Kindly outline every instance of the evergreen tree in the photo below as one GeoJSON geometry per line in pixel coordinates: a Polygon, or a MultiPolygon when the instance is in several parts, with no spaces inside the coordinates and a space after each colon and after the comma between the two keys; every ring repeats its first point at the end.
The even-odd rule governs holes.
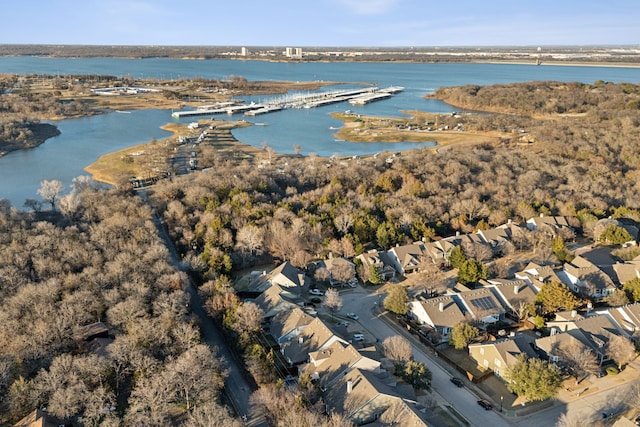
{"type": "Polygon", "coordinates": [[[476,327],[466,322],[462,322],[453,326],[449,340],[449,343],[455,347],[453,348],[460,350],[466,348],[473,338],[477,336],[479,331],[476,327]]]}
{"type": "Polygon", "coordinates": [[[536,297],[536,302],[540,304],[544,313],[551,313],[562,309],[567,310],[573,310],[577,308],[581,305],[582,301],[574,295],[566,285],[558,281],[553,281],[544,285],[536,297]]]}
{"type": "Polygon", "coordinates": [[[408,294],[406,289],[404,286],[397,284],[399,285],[394,285],[390,288],[386,297],[383,302],[384,308],[396,314],[403,315],[407,313],[407,306],[408,294]]]}
{"type": "Polygon", "coordinates": [[[510,391],[520,396],[525,396],[529,402],[546,400],[555,396],[562,384],[562,380],[561,371],[553,364],[537,358],[528,358],[523,355],[519,355],[516,363],[509,371],[507,375],[508,382],[507,386],[510,391]]]}
{"type": "Polygon", "coordinates": [[[452,267],[455,268],[460,268],[463,262],[467,261],[467,257],[463,250],[461,246],[457,246],[452,249],[452,250],[449,256],[449,261],[452,267]]]}
{"type": "Polygon", "coordinates": [[[485,265],[481,261],[471,260],[465,260],[459,268],[457,278],[458,282],[464,285],[475,284],[481,279],[486,279],[488,276],[488,271],[485,265]]]}
{"type": "Polygon", "coordinates": [[[421,362],[411,360],[406,363],[402,372],[401,377],[408,383],[412,385],[415,389],[424,390],[429,389],[432,378],[432,374],[425,364],[421,362]]]}
{"type": "Polygon", "coordinates": [[[376,285],[380,284],[383,282],[379,272],[378,273],[378,269],[373,265],[370,265],[369,270],[369,277],[368,281],[373,284],[376,285]]]}

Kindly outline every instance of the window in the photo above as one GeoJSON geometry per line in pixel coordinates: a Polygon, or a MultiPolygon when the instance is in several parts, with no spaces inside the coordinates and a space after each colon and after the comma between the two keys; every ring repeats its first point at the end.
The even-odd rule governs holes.
{"type": "Polygon", "coordinates": [[[480,350],[480,354],[483,355],[484,355],[484,347],[481,347],[480,350]]]}
{"type": "Polygon", "coordinates": [[[500,360],[496,358],[494,361],[494,363],[496,367],[500,367],[501,366],[501,362],[500,360]]]}

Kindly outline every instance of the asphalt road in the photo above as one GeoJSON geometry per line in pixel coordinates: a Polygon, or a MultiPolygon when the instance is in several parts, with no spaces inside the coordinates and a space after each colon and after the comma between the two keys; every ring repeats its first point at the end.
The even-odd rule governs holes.
{"type": "MultiPolygon", "coordinates": [[[[432,373],[432,397],[444,407],[450,407],[467,421],[472,426],[510,427],[514,425],[504,419],[494,410],[487,411],[477,404],[478,397],[471,392],[467,387],[459,388],[450,382],[451,375],[438,364],[433,361],[430,355],[425,354],[420,348],[412,344],[413,351],[415,360],[425,363],[432,373]]],[[[352,292],[342,294],[343,306],[341,313],[354,312],[358,314],[360,318],[358,322],[353,322],[349,330],[362,329],[369,340],[377,338],[381,341],[390,336],[399,334],[377,315],[374,309],[381,300],[379,295],[370,294],[359,287],[352,292]]]]}
{"type": "MultiPolygon", "coordinates": [[[[263,414],[248,401],[253,390],[243,374],[243,370],[240,365],[233,357],[223,338],[221,333],[206,312],[203,306],[195,285],[190,280],[187,287],[190,298],[190,308],[193,315],[197,316],[200,325],[202,338],[204,342],[216,351],[217,355],[224,360],[224,368],[227,374],[224,389],[227,398],[238,415],[248,417],[244,425],[255,427],[269,427],[263,414]]],[[[172,261],[176,268],[180,269],[181,261],[168,235],[164,226],[158,218],[154,219],[159,235],[165,243],[171,255],[172,261]]],[[[147,195],[141,194],[143,198],[147,195]]]]}

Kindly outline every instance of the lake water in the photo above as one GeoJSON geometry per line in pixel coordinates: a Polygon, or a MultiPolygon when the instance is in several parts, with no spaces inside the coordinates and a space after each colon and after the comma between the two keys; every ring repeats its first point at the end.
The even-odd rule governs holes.
{"type": "MultiPolygon", "coordinates": [[[[318,81],[347,82],[349,87],[365,83],[373,84],[379,87],[404,86],[404,91],[388,99],[357,107],[342,103],[312,109],[286,110],[253,117],[246,120],[268,124],[234,130],[234,134],[239,141],[259,147],[266,143],[280,153],[294,153],[293,145],[300,145],[303,154],[315,153],[322,156],[368,154],[386,150],[404,150],[422,145],[413,143],[390,143],[368,144],[336,141],[330,128],[342,124],[329,116],[331,112],[349,110],[368,115],[402,116],[401,110],[417,110],[446,113],[454,109],[439,101],[424,99],[424,95],[442,86],[506,83],[539,80],[574,81],[592,83],[597,80],[637,83],[640,79],[640,70],[632,68],[529,65],[507,64],[457,64],[447,63],[425,64],[399,63],[282,63],[255,61],[211,60],[80,58],[0,57],[0,73],[31,74],[94,74],[172,79],[198,77],[221,79],[238,76],[251,80],[318,81]]],[[[170,135],[158,127],[173,120],[168,110],[136,110],[129,114],[115,113],[56,122],[62,134],[33,149],[12,153],[0,158],[0,196],[20,209],[27,198],[39,199],[37,191],[43,179],[60,179],[68,189],[73,178],[84,174],[83,169],[103,154],[170,135]]],[[[225,114],[215,118],[230,119],[225,114]]],[[[236,115],[233,120],[245,117],[236,115]]],[[[181,119],[187,123],[193,119],[181,119]]]]}

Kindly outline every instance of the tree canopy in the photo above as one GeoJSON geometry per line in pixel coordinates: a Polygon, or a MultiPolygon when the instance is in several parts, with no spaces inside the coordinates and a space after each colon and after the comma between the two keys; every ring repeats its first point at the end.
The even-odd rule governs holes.
{"type": "Polygon", "coordinates": [[[506,376],[508,390],[520,396],[524,396],[529,401],[539,401],[554,397],[562,385],[561,371],[554,365],[541,359],[533,358],[528,358],[523,355],[519,355],[515,364],[508,372],[506,376]]]}
{"type": "Polygon", "coordinates": [[[403,286],[399,284],[391,286],[388,291],[386,296],[383,302],[384,308],[396,314],[403,315],[407,313],[408,309],[407,307],[408,295],[407,289],[403,286]]]}
{"type": "Polygon", "coordinates": [[[453,326],[449,339],[449,343],[455,347],[453,348],[460,350],[466,348],[473,338],[477,336],[479,332],[478,328],[474,326],[467,322],[461,322],[453,326]]]}
{"type": "Polygon", "coordinates": [[[536,297],[536,302],[540,304],[544,313],[551,313],[562,309],[567,310],[573,310],[579,307],[582,303],[580,299],[574,295],[566,285],[558,281],[553,281],[548,283],[544,284],[542,288],[536,297]]]}

